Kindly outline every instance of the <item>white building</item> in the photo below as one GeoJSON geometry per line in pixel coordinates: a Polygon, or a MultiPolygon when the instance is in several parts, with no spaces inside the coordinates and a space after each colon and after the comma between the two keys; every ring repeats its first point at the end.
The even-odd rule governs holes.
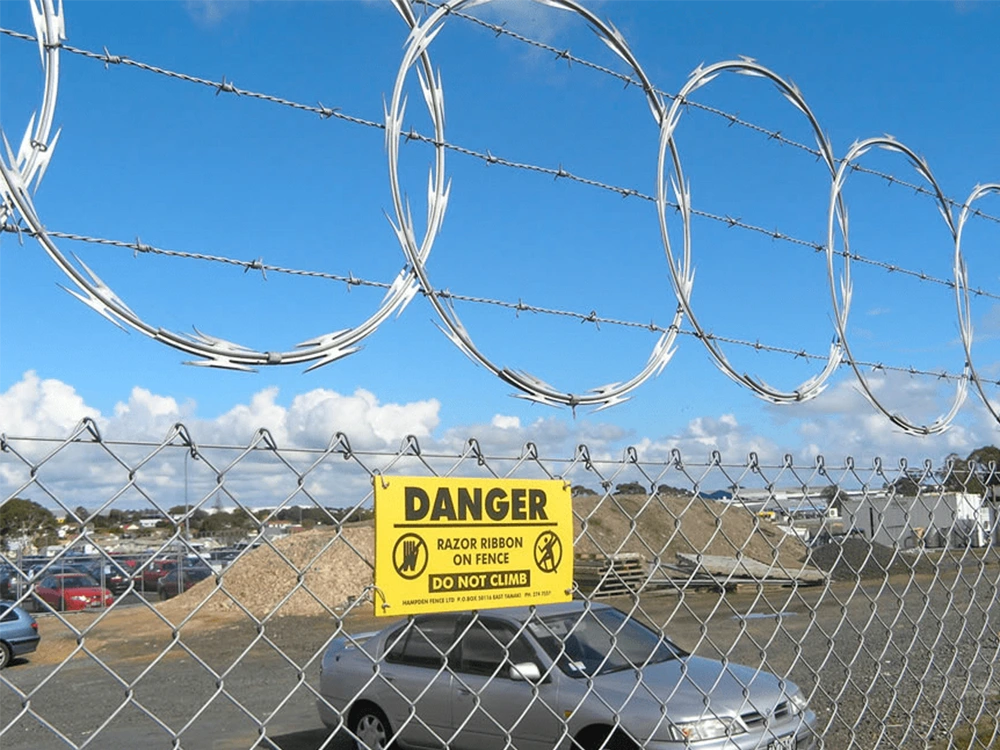
{"type": "Polygon", "coordinates": [[[955,492],[930,492],[915,496],[879,494],[861,495],[851,493],[842,502],[841,513],[845,526],[862,530],[867,538],[882,544],[907,548],[918,546],[922,541],[925,547],[981,547],[990,543],[996,529],[996,510],[981,495],[955,492]]]}

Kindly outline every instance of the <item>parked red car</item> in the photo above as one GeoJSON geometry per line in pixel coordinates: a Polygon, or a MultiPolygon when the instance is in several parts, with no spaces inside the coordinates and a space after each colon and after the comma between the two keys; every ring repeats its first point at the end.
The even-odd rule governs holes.
{"type": "Polygon", "coordinates": [[[169,559],[167,560],[154,560],[143,570],[140,577],[142,586],[145,590],[156,590],[159,579],[177,566],[177,559],[169,559]]]}
{"type": "Polygon", "coordinates": [[[214,575],[212,569],[206,565],[179,568],[175,567],[159,579],[157,586],[159,600],[164,601],[181,593],[185,592],[199,582],[214,575]]]}
{"type": "Polygon", "coordinates": [[[110,606],[114,600],[111,592],[86,575],[77,573],[65,573],[45,576],[35,587],[33,594],[57,610],[79,610],[110,606]]]}

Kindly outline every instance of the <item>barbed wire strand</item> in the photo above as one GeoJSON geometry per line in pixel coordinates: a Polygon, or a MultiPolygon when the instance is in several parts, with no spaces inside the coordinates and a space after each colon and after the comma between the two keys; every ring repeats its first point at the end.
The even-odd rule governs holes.
{"type": "MultiPolygon", "coordinates": [[[[265,263],[260,259],[250,261],[206,254],[164,249],[143,243],[106,239],[49,230],[48,234],[55,238],[131,250],[135,253],[144,253],[219,263],[241,267],[245,271],[258,270],[265,274],[270,272],[316,278],[354,286],[375,288],[385,290],[391,288],[389,283],[369,280],[351,275],[346,276],[327,272],[295,269],[265,263]]],[[[671,329],[653,322],[645,323],[602,316],[593,311],[587,313],[533,305],[520,300],[516,302],[439,290],[433,293],[439,298],[453,301],[491,306],[514,311],[571,318],[581,322],[645,330],[659,334],[665,333],[671,329]]],[[[804,350],[770,345],[765,343],[706,333],[705,337],[710,340],[765,352],[785,355],[807,360],[825,360],[828,356],[811,353],[804,350]]],[[[858,365],[875,371],[896,372],[958,381],[963,376],[943,371],[932,371],[873,362],[857,361],[858,365]]],[[[9,224],[0,226],[0,232],[15,233],[33,237],[34,233],[29,230],[9,224]]],[[[696,332],[679,328],[677,334],[700,338],[696,332]]],[[[1000,386],[1000,379],[993,381],[987,379],[983,382],[1000,386]]],[[[983,292],[986,295],[1000,300],[1000,296],[983,292]]],[[[420,289],[425,296],[429,293],[420,289]]],[[[845,361],[842,366],[850,364],[845,361]]]]}
{"type": "MultiPolygon", "coordinates": [[[[107,70],[110,65],[124,65],[178,80],[211,88],[218,93],[230,93],[241,97],[263,101],[319,115],[325,119],[335,119],[384,131],[384,123],[346,114],[338,108],[305,104],[274,95],[239,88],[224,78],[216,81],[170,70],[121,55],[113,55],[105,48],[99,53],[60,42],[57,46],[66,52],[104,63],[107,70]]],[[[634,197],[654,203],[655,198],[635,189],[618,186],[575,174],[561,167],[553,168],[516,161],[495,155],[489,150],[483,152],[447,142],[439,144],[448,150],[492,164],[543,174],[616,193],[625,197],[634,197]]],[[[631,77],[600,65],[571,55],[568,50],[561,50],[460,12],[452,12],[457,17],[466,19],[525,43],[556,53],[559,57],[617,78],[629,85],[639,85],[631,77]]],[[[686,106],[703,110],[723,118],[730,122],[767,136],[767,138],[803,151],[817,158],[821,156],[818,150],[788,138],[779,131],[772,131],[720,109],[688,100],[686,106]]],[[[693,209],[691,214],[819,251],[823,249],[821,245],[743,222],[733,217],[693,209]]],[[[934,197],[934,193],[923,186],[858,164],[851,164],[852,171],[871,175],[913,190],[918,194],[934,197]]],[[[436,145],[435,139],[411,128],[405,135],[406,139],[436,145]]],[[[0,34],[27,41],[38,41],[32,35],[0,27],[0,34]]],[[[970,210],[974,216],[999,223],[1000,219],[977,208],[970,210]]],[[[947,202],[954,207],[965,208],[963,203],[946,196],[947,202]]],[[[672,93],[656,90],[659,94],[671,100],[677,98],[672,93]]],[[[425,0],[416,1],[433,6],[425,0]]]]}

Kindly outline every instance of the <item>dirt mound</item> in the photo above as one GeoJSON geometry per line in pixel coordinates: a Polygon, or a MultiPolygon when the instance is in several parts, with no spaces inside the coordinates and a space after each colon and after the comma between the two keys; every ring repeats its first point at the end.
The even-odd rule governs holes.
{"type": "Polygon", "coordinates": [[[842,542],[837,541],[816,547],[810,551],[808,563],[830,573],[831,577],[837,580],[873,579],[895,574],[934,573],[935,565],[925,558],[905,556],[895,551],[890,547],[852,536],[842,542]]]}
{"type": "Polygon", "coordinates": [[[800,567],[807,548],[798,538],[785,534],[773,522],[757,518],[741,506],[699,498],[660,495],[651,499],[645,496],[586,496],[574,498],[576,543],[575,550],[578,554],[638,553],[648,562],[675,563],[677,553],[735,556],[737,552],[764,563],[778,562],[790,569],[800,567]]]}
{"type": "Polygon", "coordinates": [[[346,527],[339,533],[334,529],[300,532],[274,542],[274,548],[264,545],[241,557],[225,569],[218,587],[213,577],[199,583],[183,594],[157,606],[171,620],[182,616],[209,598],[202,611],[208,613],[215,611],[237,612],[242,606],[259,619],[273,613],[279,616],[318,615],[343,604],[351,597],[360,597],[373,582],[374,530],[371,524],[346,527]]]}

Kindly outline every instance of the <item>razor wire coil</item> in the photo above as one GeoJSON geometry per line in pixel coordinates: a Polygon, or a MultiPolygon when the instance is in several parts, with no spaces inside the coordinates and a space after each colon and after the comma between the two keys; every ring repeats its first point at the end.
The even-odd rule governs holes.
{"type": "MultiPolygon", "coordinates": [[[[28,229],[80,290],[72,294],[117,325],[127,325],[169,345],[200,358],[190,364],[240,369],[272,364],[306,363],[312,369],[357,351],[357,344],[372,332],[391,314],[400,312],[418,291],[423,293],[435,307],[450,339],[463,352],[517,389],[520,397],[545,403],[603,408],[619,403],[630,392],[660,372],[670,359],[673,342],[685,312],[694,325],[696,337],[702,340],[718,367],[728,376],[761,398],[779,403],[807,400],[818,394],[844,355],[848,296],[839,302],[834,277],[830,274],[837,334],[822,372],[791,391],[778,391],[757,378],[735,372],[716,343],[725,339],[706,333],[691,316],[690,298],[691,270],[689,257],[690,217],[697,215],[818,250],[827,250],[829,271],[834,250],[831,239],[825,247],[745,223],[739,219],[693,210],[683,187],[678,188],[678,202],[672,205],[666,198],[666,186],[660,178],[655,199],[629,188],[617,187],[577,176],[561,167],[554,169],[518,163],[451,144],[443,138],[443,128],[436,124],[434,137],[403,131],[399,94],[404,69],[420,54],[421,82],[435,122],[442,113],[440,101],[440,81],[436,81],[427,53],[428,39],[411,41],[394,92],[394,106],[383,124],[344,115],[336,108],[306,106],[280,97],[245,91],[223,78],[221,82],[181,74],[107,52],[100,54],[69,47],[62,42],[65,37],[60,7],[58,14],[49,0],[44,1],[41,8],[32,3],[39,46],[50,58],[45,64],[46,80],[40,136],[48,136],[55,99],[55,83],[51,81],[60,49],[110,64],[128,64],[150,72],[213,88],[219,93],[233,93],[360,124],[385,128],[389,149],[396,218],[394,227],[408,263],[390,286],[377,312],[357,327],[307,340],[291,351],[259,351],[196,331],[194,335],[176,334],[147,324],[78,258],[79,269],[60,252],[37,218],[27,187],[40,179],[59,133],[50,144],[45,144],[45,137],[26,139],[33,150],[25,151],[24,143],[17,159],[11,158],[11,166],[2,165],[5,186],[4,193],[5,217],[15,209],[28,229]],[[528,374],[494,364],[477,347],[450,305],[441,304],[450,295],[433,290],[423,269],[447,203],[448,189],[443,182],[444,152],[447,148],[497,164],[546,173],[620,193],[656,201],[661,220],[661,233],[666,244],[670,245],[664,222],[667,206],[680,211],[685,228],[685,257],[680,271],[668,246],[667,253],[675,293],[680,301],[673,323],[666,327],[643,370],[624,383],[611,383],[584,394],[565,393],[528,374]],[[432,172],[427,233],[420,243],[413,235],[411,220],[404,209],[393,164],[398,160],[398,144],[402,138],[427,141],[435,146],[436,166],[432,172]]],[[[962,226],[970,215],[997,220],[971,205],[986,195],[1000,191],[1000,185],[977,186],[966,203],[959,203],[936,191],[900,181],[893,176],[862,168],[848,160],[835,158],[796,87],[759,65],[754,74],[771,78],[798,109],[806,111],[817,135],[818,150],[813,150],[717,109],[706,108],[730,121],[767,134],[769,138],[804,149],[824,159],[832,171],[836,163],[842,175],[849,164],[851,172],[868,171],[893,183],[904,184],[923,194],[934,195],[947,213],[955,244],[956,282],[947,282],[883,263],[888,270],[907,273],[954,287],[958,296],[963,346],[968,360],[959,381],[955,402],[948,414],[929,425],[919,425],[888,411],[874,397],[855,361],[848,360],[873,406],[906,432],[929,435],[944,430],[955,417],[964,398],[966,381],[970,378],[993,417],[997,417],[984,390],[983,383],[971,361],[971,326],[968,321],[969,289],[964,273],[964,262],[950,211],[961,205],[962,226]]],[[[680,95],[665,95],[649,83],[620,33],[574,2],[555,3],[583,17],[603,41],[631,67],[661,128],[661,175],[664,144],[673,149],[672,132],[682,108],[692,105],[686,95],[709,80],[702,68],[694,73],[680,95]],[[662,101],[665,97],[672,100],[669,118],[662,101]]],[[[445,16],[467,17],[460,12],[466,3],[453,1],[436,7],[428,20],[418,21],[408,3],[396,0],[395,7],[419,37],[428,26],[440,25],[445,16]]],[[[748,61],[717,64],[711,70],[730,68],[751,74],[748,61]]],[[[266,270],[260,259],[247,264],[246,270],[266,270]]],[[[846,273],[852,254],[846,249],[838,254],[844,259],[846,273]]],[[[26,39],[30,36],[0,29],[9,36],[26,39]]],[[[363,283],[352,277],[341,278],[349,285],[363,283]]],[[[675,168],[679,169],[677,150],[672,151],[675,168]]],[[[147,247],[136,241],[136,251],[145,251],[147,247]]],[[[558,56],[576,60],[566,51],[558,56]]],[[[604,73],[611,70],[587,63],[604,73]]],[[[930,176],[929,168],[923,165],[925,178],[930,176]]],[[[898,368],[915,374],[915,368],[898,368]]],[[[532,41],[514,34],[519,41],[532,41]]],[[[209,256],[189,254],[204,260],[209,256]]],[[[629,75],[624,80],[636,83],[629,75]]]]}

